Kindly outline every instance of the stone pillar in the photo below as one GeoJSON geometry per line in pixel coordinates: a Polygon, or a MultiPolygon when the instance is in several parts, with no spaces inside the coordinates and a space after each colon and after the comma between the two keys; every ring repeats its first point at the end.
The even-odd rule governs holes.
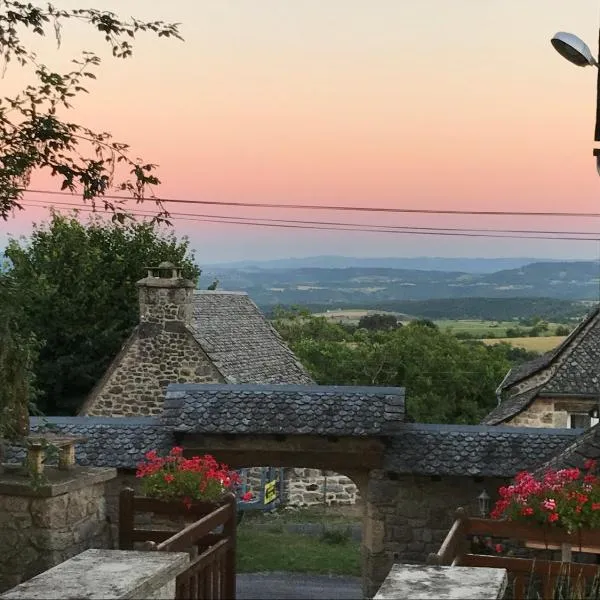
{"type": "Polygon", "coordinates": [[[35,486],[29,478],[15,473],[0,473],[0,593],[36,575],[89,548],[105,548],[111,545],[109,525],[106,518],[105,484],[116,476],[116,469],[106,468],[75,467],[67,472],[48,467],[43,471],[47,481],[35,486]]]}

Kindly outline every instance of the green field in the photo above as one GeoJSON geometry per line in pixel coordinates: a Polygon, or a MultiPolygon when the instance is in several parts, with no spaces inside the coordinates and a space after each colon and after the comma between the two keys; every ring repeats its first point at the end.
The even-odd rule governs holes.
{"type": "MultiPolygon", "coordinates": [[[[499,338],[505,338],[507,329],[518,327],[526,333],[533,328],[520,325],[515,321],[494,321],[472,320],[439,320],[434,322],[442,330],[450,331],[455,334],[460,333],[468,333],[474,337],[483,338],[488,338],[492,337],[499,338]]],[[[542,335],[547,336],[554,336],[556,328],[561,325],[557,323],[548,323],[548,330],[542,335]]]]}

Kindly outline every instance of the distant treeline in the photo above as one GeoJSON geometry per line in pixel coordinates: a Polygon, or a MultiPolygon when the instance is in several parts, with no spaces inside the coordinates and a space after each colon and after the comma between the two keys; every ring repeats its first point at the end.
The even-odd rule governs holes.
{"type": "MultiPolygon", "coordinates": [[[[367,305],[350,303],[337,305],[306,304],[302,306],[315,314],[329,310],[361,309],[401,313],[412,317],[436,320],[441,319],[474,319],[498,321],[509,321],[515,319],[528,319],[539,317],[551,322],[564,322],[581,318],[590,307],[578,302],[547,298],[485,298],[473,297],[471,298],[441,299],[399,301],[376,303],[367,305]]],[[[262,306],[261,309],[272,316],[275,306],[262,306]]],[[[283,306],[285,310],[292,306],[283,306]]]]}

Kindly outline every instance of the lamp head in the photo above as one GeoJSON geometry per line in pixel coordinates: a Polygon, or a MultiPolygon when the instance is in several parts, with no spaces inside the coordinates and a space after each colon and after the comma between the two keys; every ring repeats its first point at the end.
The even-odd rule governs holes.
{"type": "Polygon", "coordinates": [[[594,58],[588,46],[579,38],[572,34],[564,32],[558,32],[552,37],[551,42],[553,46],[557,51],[562,56],[570,62],[578,66],[599,66],[594,58]]]}

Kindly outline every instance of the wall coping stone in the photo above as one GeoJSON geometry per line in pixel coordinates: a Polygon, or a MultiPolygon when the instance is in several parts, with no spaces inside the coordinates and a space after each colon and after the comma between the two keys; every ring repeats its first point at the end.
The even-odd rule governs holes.
{"type": "Polygon", "coordinates": [[[506,569],[476,567],[456,567],[394,564],[373,600],[436,600],[440,599],[449,600],[497,600],[503,597],[507,584],[507,573],[506,569]]]}
{"type": "Polygon", "coordinates": [[[89,600],[138,599],[146,598],[166,585],[185,569],[189,561],[189,554],[182,552],[154,552],[90,549],[13,588],[0,596],[1,599],[38,600],[53,598],[76,598],[89,600]]]}
{"type": "Polygon", "coordinates": [[[77,466],[67,471],[62,470],[52,467],[46,467],[44,471],[45,481],[34,487],[29,477],[21,474],[0,472],[0,495],[47,497],[58,496],[113,479],[117,477],[117,469],[105,467],[87,467],[77,466]]]}

